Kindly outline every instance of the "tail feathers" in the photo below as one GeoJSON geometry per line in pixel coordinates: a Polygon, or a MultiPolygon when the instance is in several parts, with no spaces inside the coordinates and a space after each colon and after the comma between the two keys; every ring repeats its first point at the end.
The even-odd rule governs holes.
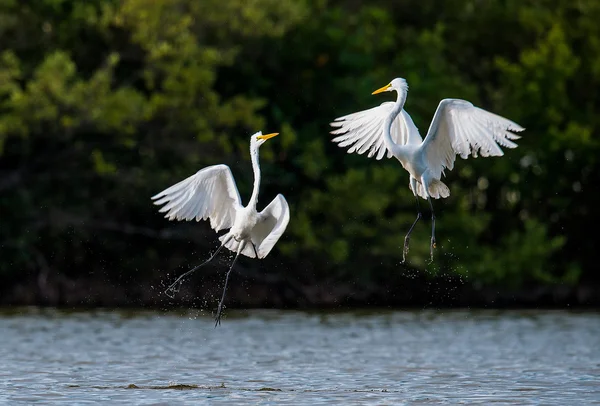
{"type": "MultiPolygon", "coordinates": [[[[244,242],[237,242],[234,238],[230,238],[225,245],[226,248],[235,253],[238,253],[239,245],[244,242]]],[[[246,243],[243,250],[239,253],[250,258],[255,258],[256,256],[253,248],[251,243],[246,243]]],[[[222,243],[229,237],[228,233],[219,237],[219,241],[222,243]]]]}
{"type": "MultiPolygon", "coordinates": [[[[429,186],[429,195],[433,198],[437,199],[442,198],[447,198],[450,194],[450,190],[441,180],[433,179],[429,186]]],[[[427,199],[427,195],[423,186],[420,182],[416,182],[417,188],[416,194],[424,199],[427,199]]],[[[410,189],[415,193],[415,192],[409,184],[410,189]]]]}

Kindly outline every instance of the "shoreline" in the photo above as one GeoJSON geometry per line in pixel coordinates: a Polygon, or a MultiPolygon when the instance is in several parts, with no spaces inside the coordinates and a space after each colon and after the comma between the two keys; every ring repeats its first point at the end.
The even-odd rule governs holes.
{"type": "MultiPolygon", "coordinates": [[[[412,280],[400,286],[371,285],[357,290],[356,283],[324,282],[318,285],[303,285],[282,279],[272,284],[240,277],[237,282],[229,285],[226,300],[226,307],[230,309],[251,309],[262,308],[300,310],[320,309],[324,310],[381,308],[412,309],[416,308],[528,309],[540,308],[555,309],[600,309],[600,286],[540,286],[516,290],[493,288],[476,289],[471,285],[433,279],[425,282],[412,280]]],[[[44,284],[31,280],[24,284],[20,283],[0,291],[0,307],[27,306],[70,308],[128,308],[163,309],[194,308],[211,309],[215,307],[222,292],[222,284],[214,280],[195,281],[183,285],[175,299],[167,298],[161,281],[121,284],[112,283],[91,279],[70,280],[63,277],[52,280],[46,280],[44,284]]]]}

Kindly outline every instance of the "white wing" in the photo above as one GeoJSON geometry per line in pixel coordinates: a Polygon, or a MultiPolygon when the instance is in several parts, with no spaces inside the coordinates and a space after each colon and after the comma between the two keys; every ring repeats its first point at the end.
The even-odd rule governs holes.
{"type": "Polygon", "coordinates": [[[484,157],[491,156],[500,156],[504,153],[500,147],[514,148],[518,145],[511,141],[521,137],[509,131],[519,132],[525,130],[521,126],[505,118],[476,107],[472,103],[458,99],[445,99],[440,102],[421,148],[434,178],[439,179],[445,167],[452,171],[456,155],[460,155],[464,160],[471,154],[474,158],[479,154],[484,157]]]}
{"type": "Polygon", "coordinates": [[[258,221],[250,233],[250,237],[252,244],[244,240],[238,241],[233,238],[229,238],[229,234],[225,234],[219,237],[220,241],[226,245],[224,246],[233,252],[238,252],[240,244],[244,244],[243,248],[240,252],[243,255],[251,258],[255,258],[258,252],[258,258],[262,258],[266,257],[284,232],[289,221],[289,207],[283,195],[278,194],[266,208],[258,214],[258,221]]]}
{"type": "MultiPolygon", "coordinates": [[[[338,143],[338,146],[344,148],[349,147],[348,152],[362,154],[369,150],[369,157],[376,156],[377,160],[383,159],[387,151],[387,158],[392,157],[392,152],[386,146],[384,140],[383,124],[386,118],[390,115],[395,103],[385,102],[379,106],[335,119],[330,125],[337,128],[330,133],[338,136],[331,141],[338,143]]],[[[390,133],[393,141],[398,145],[419,144],[422,140],[418,130],[409,114],[403,109],[393,121],[390,133]]]]}
{"type": "Polygon", "coordinates": [[[290,216],[289,211],[289,207],[287,202],[283,195],[278,194],[264,210],[259,213],[259,218],[258,222],[251,233],[251,239],[257,249],[259,258],[263,258],[267,256],[278,240],[284,232],[288,224],[290,216]]]}
{"type": "Polygon", "coordinates": [[[161,208],[159,212],[166,212],[165,217],[171,220],[201,220],[210,219],[210,225],[216,231],[232,227],[235,220],[236,212],[241,206],[241,199],[232,174],[228,166],[222,164],[208,167],[201,170],[195,174],[172,186],[152,197],[156,205],[168,204],[161,208]]]}

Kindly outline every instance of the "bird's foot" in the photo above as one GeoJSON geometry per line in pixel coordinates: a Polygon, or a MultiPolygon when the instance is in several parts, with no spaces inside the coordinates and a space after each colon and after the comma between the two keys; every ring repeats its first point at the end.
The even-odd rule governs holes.
{"type": "Polygon", "coordinates": [[[402,264],[404,264],[406,261],[406,255],[408,254],[409,250],[409,237],[406,237],[404,241],[403,254],[402,264]]]}
{"type": "Polygon", "coordinates": [[[219,325],[221,324],[222,306],[222,305],[220,302],[217,311],[217,313],[215,319],[215,328],[219,325]]]}
{"type": "Polygon", "coordinates": [[[174,299],[175,295],[179,292],[181,286],[181,282],[177,283],[177,282],[168,287],[164,292],[169,298],[174,299]]]}
{"type": "Polygon", "coordinates": [[[431,238],[430,253],[430,259],[429,263],[432,263],[434,258],[434,250],[436,247],[436,242],[435,237],[433,237],[431,238]]]}

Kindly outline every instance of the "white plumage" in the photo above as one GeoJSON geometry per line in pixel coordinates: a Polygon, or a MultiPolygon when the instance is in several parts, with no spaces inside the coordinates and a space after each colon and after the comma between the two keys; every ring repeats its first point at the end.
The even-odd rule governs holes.
{"type": "MultiPolygon", "coordinates": [[[[512,121],[477,107],[467,101],[458,99],[444,99],[439,104],[424,141],[409,114],[403,108],[408,94],[408,85],[404,79],[396,78],[389,84],[377,90],[373,94],[389,91],[397,91],[398,95],[396,103],[386,102],[377,107],[340,117],[330,124],[335,128],[331,133],[337,136],[331,140],[352,153],[362,154],[368,151],[368,156],[378,159],[395,156],[410,175],[409,186],[414,195],[428,200],[432,210],[432,230],[431,257],[435,246],[435,218],[430,198],[447,198],[450,193],[449,188],[440,180],[446,169],[453,170],[456,154],[465,159],[470,155],[474,157],[500,156],[504,154],[500,146],[514,149],[517,145],[512,141],[521,138],[513,132],[524,131],[522,127],[512,121]]],[[[404,257],[408,251],[408,242],[412,229],[421,216],[420,212],[405,238],[404,257]]]]}
{"type": "Polygon", "coordinates": [[[227,165],[219,164],[202,169],[195,174],[183,180],[152,197],[155,201],[154,204],[159,205],[167,204],[158,211],[162,213],[166,213],[165,218],[172,220],[185,220],[189,221],[195,219],[197,221],[209,219],[211,227],[217,232],[232,227],[238,210],[242,208],[240,196],[230,169],[227,165]]]}
{"type": "MultiPolygon", "coordinates": [[[[289,207],[286,200],[282,194],[278,194],[265,209],[258,214],[258,219],[255,225],[251,230],[249,236],[257,251],[258,258],[263,258],[268,255],[285,230],[289,221],[289,207]]],[[[228,234],[218,237],[221,242],[228,241],[224,243],[225,247],[234,252],[238,251],[240,244],[245,243],[242,241],[238,241],[234,239],[228,239],[228,234]]],[[[257,257],[251,244],[246,244],[240,253],[251,258],[257,257]]]]}
{"type": "Polygon", "coordinates": [[[217,313],[216,323],[220,323],[220,316],[229,274],[240,254],[253,258],[263,258],[268,255],[286,229],[290,217],[288,204],[282,194],[277,195],[265,209],[259,213],[256,209],[261,178],[258,151],[261,145],[279,133],[263,135],[259,132],[252,135],[250,141],[250,152],[255,179],[252,195],[247,206],[243,206],[235,181],[229,167],[223,164],[207,167],[152,197],[155,205],[164,205],[160,210],[170,220],[210,220],[210,226],[217,232],[224,229],[230,230],[219,238],[221,245],[215,254],[202,264],[185,273],[172,284],[166,292],[174,291],[177,284],[181,279],[213,259],[223,247],[235,252],[236,256],[228,272],[222,298],[217,313]]]}
{"type": "MultiPolygon", "coordinates": [[[[355,153],[362,154],[368,151],[368,156],[371,157],[375,156],[378,161],[387,155],[387,159],[392,157],[392,151],[386,148],[382,130],[383,122],[391,113],[394,107],[394,103],[390,102],[385,102],[380,105],[371,109],[347,115],[336,119],[330,126],[339,127],[330,134],[342,134],[332,140],[338,143],[340,147],[346,147],[350,146],[347,153],[355,153]]],[[[416,127],[410,116],[406,111],[402,110],[397,120],[393,121],[391,129],[391,136],[394,143],[402,145],[416,143],[420,143],[422,140],[416,127]]]]}
{"type": "Polygon", "coordinates": [[[241,254],[252,258],[256,257],[252,243],[256,248],[259,258],[266,257],[285,230],[289,221],[289,206],[281,193],[261,212],[256,211],[260,178],[260,169],[258,161],[258,149],[266,139],[262,138],[255,140],[258,136],[264,137],[260,132],[252,135],[251,146],[251,156],[255,176],[254,191],[247,207],[243,206],[235,181],[229,167],[223,164],[207,167],[152,197],[156,205],[165,205],[159,210],[168,220],[210,220],[210,226],[217,232],[224,229],[232,229],[219,238],[227,248],[237,253],[239,246],[243,245],[241,254]]]}
{"type": "Polygon", "coordinates": [[[433,178],[439,180],[445,168],[453,170],[456,155],[460,155],[462,159],[467,159],[469,155],[476,157],[500,156],[504,154],[500,146],[508,148],[514,148],[518,145],[511,141],[521,138],[510,131],[519,132],[525,130],[521,126],[505,118],[476,107],[468,101],[457,99],[444,99],[439,104],[429,128],[427,135],[420,149],[425,156],[428,166],[433,178]]]}

